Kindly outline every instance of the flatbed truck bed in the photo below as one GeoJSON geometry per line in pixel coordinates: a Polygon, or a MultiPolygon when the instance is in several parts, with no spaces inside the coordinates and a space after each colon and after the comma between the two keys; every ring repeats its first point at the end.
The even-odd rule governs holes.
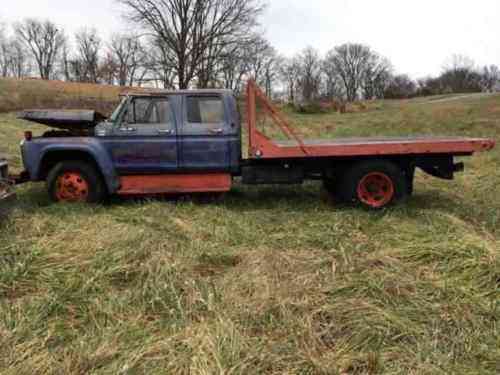
{"type": "Polygon", "coordinates": [[[487,151],[492,149],[494,144],[491,140],[480,138],[450,137],[432,137],[420,136],[416,137],[392,137],[378,138],[374,137],[360,138],[341,138],[329,140],[324,139],[312,140],[305,139],[303,143],[307,150],[306,156],[295,141],[272,141],[285,155],[293,155],[296,157],[304,157],[308,156],[325,157],[365,156],[374,155],[412,155],[435,154],[442,153],[467,156],[480,151],[487,151]]]}

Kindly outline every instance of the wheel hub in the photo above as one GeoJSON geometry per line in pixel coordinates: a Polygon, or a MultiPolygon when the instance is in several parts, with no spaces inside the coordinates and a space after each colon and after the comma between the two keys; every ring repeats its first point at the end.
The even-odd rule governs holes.
{"type": "Polygon", "coordinates": [[[56,190],[56,195],[59,201],[66,202],[84,202],[87,200],[89,192],[89,187],[88,183],[84,177],[80,173],[76,172],[66,172],[57,179],[56,190]]]}
{"type": "Polygon", "coordinates": [[[365,176],[360,182],[357,189],[358,199],[369,206],[376,208],[382,207],[390,203],[394,196],[395,191],[393,182],[390,177],[383,173],[378,172],[374,172],[365,176]]]}

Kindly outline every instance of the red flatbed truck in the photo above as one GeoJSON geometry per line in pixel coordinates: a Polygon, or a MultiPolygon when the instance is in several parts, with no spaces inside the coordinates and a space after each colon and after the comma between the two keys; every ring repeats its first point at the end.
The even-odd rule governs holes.
{"type": "Polygon", "coordinates": [[[453,137],[433,137],[343,138],[335,140],[303,140],[290,126],[280,113],[267,99],[254,82],[249,82],[247,89],[248,124],[249,142],[249,155],[252,160],[267,161],[273,165],[275,161],[300,163],[302,159],[312,170],[311,161],[317,165],[316,178],[323,180],[326,189],[340,201],[361,204],[370,208],[382,208],[413,193],[413,184],[415,169],[419,167],[432,176],[452,180],[455,172],[463,171],[464,167],[463,163],[454,164],[454,156],[471,156],[476,152],[492,150],[496,145],[493,139],[453,137]],[[256,100],[260,100],[261,106],[292,141],[273,141],[256,129],[256,100]]]}
{"type": "Polygon", "coordinates": [[[66,129],[65,136],[47,135],[35,139],[28,133],[21,147],[26,170],[17,181],[47,181],[50,196],[56,201],[79,201],[96,202],[111,194],[127,195],[213,192],[220,193],[231,190],[233,178],[241,176],[243,184],[300,184],[307,180],[320,180],[336,200],[377,209],[385,207],[412,194],[415,169],[419,168],[432,176],[452,180],[455,173],[464,170],[464,163],[455,163],[454,158],[494,149],[495,141],[491,139],[450,137],[347,138],[334,140],[303,140],[293,129],[252,80],[247,86],[247,124],[249,148],[247,158],[241,157],[242,126],[235,97],[229,90],[160,91],[128,94],[108,121],[101,122],[101,117],[87,111],[25,111],[20,118],[66,129]],[[274,121],[288,138],[288,141],[276,141],[269,138],[258,128],[257,107],[274,121]]]}

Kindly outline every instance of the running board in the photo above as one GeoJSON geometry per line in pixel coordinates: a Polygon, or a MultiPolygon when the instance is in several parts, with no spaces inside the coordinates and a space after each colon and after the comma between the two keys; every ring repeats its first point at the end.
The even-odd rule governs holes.
{"type": "Polygon", "coordinates": [[[121,188],[117,193],[120,195],[140,195],[163,194],[197,193],[227,192],[231,189],[232,183],[232,178],[230,174],[224,174],[213,174],[165,175],[145,175],[123,176],[120,178],[121,188]]]}

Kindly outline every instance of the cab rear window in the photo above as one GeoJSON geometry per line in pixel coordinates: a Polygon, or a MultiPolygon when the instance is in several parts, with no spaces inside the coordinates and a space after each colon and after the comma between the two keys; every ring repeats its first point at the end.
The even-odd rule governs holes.
{"type": "Polygon", "coordinates": [[[188,122],[192,124],[221,124],[224,120],[224,108],[222,99],[217,96],[189,96],[187,99],[187,114],[188,122]]]}

